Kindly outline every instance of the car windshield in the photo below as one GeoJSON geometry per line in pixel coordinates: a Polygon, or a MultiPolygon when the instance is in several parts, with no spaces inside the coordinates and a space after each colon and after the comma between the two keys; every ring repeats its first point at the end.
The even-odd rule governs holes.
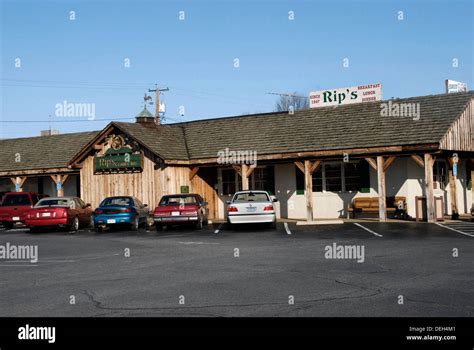
{"type": "Polygon", "coordinates": [[[69,200],[67,199],[41,199],[35,206],[35,207],[52,206],[70,206],[71,204],[69,200]]]}
{"type": "Polygon", "coordinates": [[[236,194],[234,198],[234,202],[268,202],[269,198],[267,194],[262,192],[258,193],[252,192],[246,192],[244,193],[240,193],[236,194]]]}
{"type": "Polygon", "coordinates": [[[2,203],[2,206],[14,206],[31,205],[31,203],[28,195],[26,194],[18,194],[16,195],[6,195],[2,203]]]}
{"type": "Polygon", "coordinates": [[[160,202],[160,205],[164,205],[164,206],[168,205],[172,205],[193,204],[197,204],[196,197],[194,196],[164,196],[160,202]]]}
{"type": "Polygon", "coordinates": [[[101,207],[112,206],[132,206],[133,204],[132,199],[129,197],[112,197],[110,198],[106,198],[100,205],[101,207]]]}

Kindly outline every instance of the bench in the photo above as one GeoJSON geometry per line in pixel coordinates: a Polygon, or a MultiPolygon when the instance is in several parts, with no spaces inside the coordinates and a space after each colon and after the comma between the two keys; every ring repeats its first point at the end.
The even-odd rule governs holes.
{"type": "MultiPolygon", "coordinates": [[[[352,212],[354,219],[356,213],[379,213],[379,197],[358,197],[353,199],[352,207],[348,207],[348,219],[349,217],[349,213],[352,212]]],[[[387,213],[401,213],[404,217],[406,213],[406,197],[397,196],[395,197],[387,197],[386,202],[386,209],[387,213]]]]}

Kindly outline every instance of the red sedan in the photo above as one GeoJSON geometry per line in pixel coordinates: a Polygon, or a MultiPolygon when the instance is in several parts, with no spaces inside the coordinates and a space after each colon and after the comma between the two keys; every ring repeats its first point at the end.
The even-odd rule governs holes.
{"type": "Polygon", "coordinates": [[[154,220],[155,226],[158,231],[165,225],[189,223],[194,224],[197,229],[201,229],[203,225],[207,225],[208,221],[208,213],[207,204],[199,194],[180,194],[178,195],[166,195],[161,198],[158,207],[155,208],[154,215],[154,220]]]}
{"type": "Polygon", "coordinates": [[[69,231],[76,231],[82,226],[87,226],[91,225],[92,219],[92,209],[90,204],[85,204],[79,197],[59,197],[57,198],[45,198],[40,200],[28,213],[25,222],[32,232],[39,228],[52,227],[66,228],[69,231]]]}

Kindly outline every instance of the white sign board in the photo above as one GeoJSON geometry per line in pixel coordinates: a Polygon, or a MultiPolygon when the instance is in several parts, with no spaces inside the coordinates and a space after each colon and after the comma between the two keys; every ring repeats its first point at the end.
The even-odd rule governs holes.
{"type": "Polygon", "coordinates": [[[159,106],[159,112],[161,113],[165,113],[166,111],[166,107],[164,103],[160,103],[159,106]]]}
{"type": "Polygon", "coordinates": [[[382,86],[381,82],[376,84],[372,84],[356,86],[352,87],[318,91],[310,92],[310,108],[314,108],[349,104],[366,102],[370,102],[382,100],[382,86]]]}
{"type": "Polygon", "coordinates": [[[446,80],[445,83],[446,89],[446,93],[450,93],[467,92],[467,84],[465,83],[460,82],[452,80],[446,80]]]}

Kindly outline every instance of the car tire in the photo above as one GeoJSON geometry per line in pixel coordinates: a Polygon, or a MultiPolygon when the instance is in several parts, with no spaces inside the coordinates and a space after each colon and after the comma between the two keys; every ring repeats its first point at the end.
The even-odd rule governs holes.
{"type": "Polygon", "coordinates": [[[163,231],[163,225],[161,224],[155,224],[155,228],[157,232],[159,232],[163,231]]]}
{"type": "Polygon", "coordinates": [[[101,226],[94,226],[94,228],[95,232],[100,233],[104,232],[103,231],[103,227],[101,226]]]}
{"type": "Polygon", "coordinates": [[[139,220],[138,216],[136,216],[131,225],[131,230],[133,231],[137,231],[139,227],[139,220]]]}
{"type": "Polygon", "coordinates": [[[73,220],[72,224],[67,227],[69,229],[67,230],[74,233],[77,232],[79,229],[79,220],[77,216],[75,216],[73,220]]]}
{"type": "Polygon", "coordinates": [[[272,230],[275,230],[277,228],[277,224],[276,220],[274,221],[273,222],[269,224],[269,228],[272,230]]]}
{"type": "Polygon", "coordinates": [[[198,218],[198,220],[195,224],[195,228],[199,230],[201,230],[203,227],[203,222],[202,218],[198,218]]]}
{"type": "Polygon", "coordinates": [[[14,224],[10,222],[4,222],[3,225],[5,229],[5,230],[9,230],[13,229],[14,224]]]}
{"type": "Polygon", "coordinates": [[[30,233],[38,233],[39,229],[38,231],[38,228],[34,227],[30,227],[29,230],[30,233]]]}

